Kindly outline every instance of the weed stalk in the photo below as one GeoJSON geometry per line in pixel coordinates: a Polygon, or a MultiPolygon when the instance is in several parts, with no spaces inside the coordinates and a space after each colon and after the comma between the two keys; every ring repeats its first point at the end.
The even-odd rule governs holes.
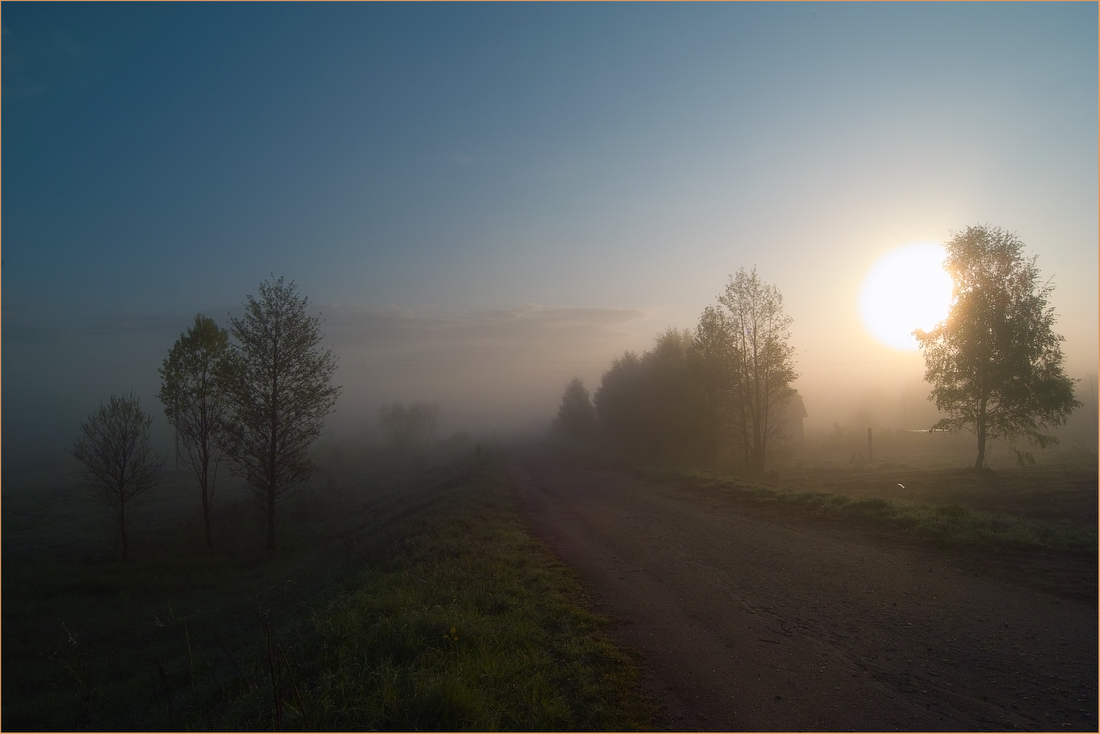
{"type": "Polygon", "coordinates": [[[278,693],[272,643],[270,622],[266,613],[262,617],[266,632],[267,642],[267,654],[269,671],[271,682],[274,713],[274,728],[277,732],[282,729],[282,710],[281,703],[278,693]]]}
{"type": "Polygon", "coordinates": [[[311,730],[309,724],[305,706],[294,676],[292,669],[281,644],[277,649],[288,672],[298,705],[299,713],[303,726],[307,730],[311,730]]]}

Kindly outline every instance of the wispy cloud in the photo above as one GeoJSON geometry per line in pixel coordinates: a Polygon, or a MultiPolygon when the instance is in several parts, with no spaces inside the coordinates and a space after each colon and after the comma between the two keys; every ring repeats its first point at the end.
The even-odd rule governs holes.
{"type": "Polygon", "coordinates": [[[521,349],[539,352],[558,350],[567,353],[590,350],[593,346],[619,342],[626,336],[624,327],[645,317],[644,311],[633,309],[593,308],[549,308],[533,304],[525,304],[514,308],[477,311],[440,311],[330,306],[323,308],[326,332],[335,343],[357,350],[461,351],[465,352],[491,350],[497,352],[521,349]]]}
{"type": "Polygon", "coordinates": [[[634,308],[552,308],[529,303],[510,308],[460,311],[398,309],[333,305],[323,306],[325,341],[339,358],[338,382],[345,387],[337,423],[353,424],[357,415],[374,416],[375,406],[389,401],[425,399],[440,402],[452,426],[516,425],[553,416],[563,386],[570,377],[580,374],[593,389],[616,355],[633,346],[636,327],[650,320],[650,314],[634,308]]]}

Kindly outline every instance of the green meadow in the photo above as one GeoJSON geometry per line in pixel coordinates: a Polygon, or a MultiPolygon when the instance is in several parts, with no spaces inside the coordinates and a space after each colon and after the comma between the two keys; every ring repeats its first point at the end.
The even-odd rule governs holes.
{"type": "Polygon", "coordinates": [[[635,468],[641,475],[689,491],[709,492],[762,509],[861,525],[958,550],[1011,550],[1017,552],[1058,552],[1095,555],[1097,551],[1097,468],[1095,464],[1071,463],[985,470],[928,468],[910,458],[905,460],[884,460],[859,469],[816,466],[791,470],[782,483],[767,485],[715,473],[651,467],[635,468]]]}

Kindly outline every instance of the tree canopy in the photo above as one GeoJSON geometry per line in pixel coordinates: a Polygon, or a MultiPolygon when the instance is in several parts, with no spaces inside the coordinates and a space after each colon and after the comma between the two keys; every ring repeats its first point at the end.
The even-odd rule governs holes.
{"type": "Polygon", "coordinates": [[[587,389],[582,378],[574,376],[567,384],[562,396],[562,400],[555,425],[557,431],[561,436],[578,443],[585,444],[591,442],[595,438],[596,424],[596,414],[587,389]]]}
{"type": "Polygon", "coordinates": [[[784,312],[782,295],[777,287],[760,279],[755,268],[749,273],[742,267],[729,281],[716,306],[709,306],[702,315],[694,344],[701,357],[703,380],[720,421],[751,476],[763,474],[771,449],[788,435],[784,419],[787,404],[796,392],[790,385],[799,375],[794,367],[794,348],[789,344],[791,318],[784,312]]]}
{"type": "Polygon", "coordinates": [[[692,336],[690,331],[670,328],[658,336],[654,347],[640,357],[629,351],[616,358],[595,392],[594,402],[601,439],[607,448],[624,456],[658,462],[711,467],[714,463],[714,446],[692,358],[692,336]]]}
{"type": "Polygon", "coordinates": [[[226,393],[226,373],[229,344],[228,333],[207,316],[196,314],[193,325],[174,344],[159,370],[162,380],[158,395],[170,424],[176,428],[185,464],[200,484],[206,547],[212,549],[210,522],[217,468],[229,405],[226,393]]]}
{"type": "Polygon", "coordinates": [[[80,435],[70,452],[80,465],[82,477],[91,494],[110,508],[121,546],[121,556],[124,561],[128,556],[127,509],[132,500],[159,483],[163,461],[149,444],[149,428],[153,419],[141,409],[139,399],[131,393],[121,397],[112,395],[107,403],[103,403],[80,425],[80,435]]]}
{"type": "Polygon", "coordinates": [[[670,328],[658,336],[654,348],[640,356],[626,351],[604,375],[594,397],[600,433],[607,448],[624,455],[660,462],[709,467],[725,464],[759,478],[780,447],[792,436],[786,418],[796,394],[790,383],[796,378],[789,329],[791,319],[784,313],[779,288],[763,282],[755,272],[741,269],[729,282],[715,305],[706,307],[694,332],[670,328]]]}
{"type": "MultiPolygon", "coordinates": [[[[926,369],[925,378],[933,386],[929,397],[946,416],[933,429],[967,429],[977,436],[976,470],[984,467],[988,440],[1023,438],[1041,448],[1057,441],[1043,430],[1060,425],[1080,403],[1074,397],[1074,381],[1063,371],[1062,337],[1054,332],[1055,313],[1047,303],[1054,286],[1040,281],[1035,257],[1026,258],[1018,235],[994,227],[975,226],[955,235],[945,246],[947,252],[944,267],[954,282],[953,298],[948,317],[930,331],[913,331],[924,353],[926,369]]],[[[1021,461],[1032,461],[1032,456],[1013,447],[1021,461]]]]}
{"type": "Polygon", "coordinates": [[[282,279],[260,283],[258,299],[247,295],[244,317],[230,319],[230,332],[235,341],[229,353],[228,390],[232,415],[226,432],[225,449],[239,473],[262,502],[267,516],[267,551],[275,551],[275,509],[317,470],[308,450],[320,435],[327,415],[332,411],[341,388],[332,384],[337,362],[330,350],[321,349],[320,319],[307,314],[308,299],[297,294],[295,284],[282,279]]]}

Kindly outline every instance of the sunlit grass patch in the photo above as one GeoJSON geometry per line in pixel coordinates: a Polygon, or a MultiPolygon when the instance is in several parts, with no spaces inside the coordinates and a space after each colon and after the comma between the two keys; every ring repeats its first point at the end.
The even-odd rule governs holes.
{"type": "Polygon", "coordinates": [[[820,516],[873,522],[900,532],[948,545],[1009,546],[1071,552],[1097,553],[1097,526],[1071,525],[1026,519],[1006,514],[981,511],[955,504],[943,505],[903,501],[880,497],[858,497],[836,492],[798,491],[753,484],[737,477],[723,477],[714,473],[669,469],[642,468],[641,473],[654,479],[672,481],[682,486],[718,490],[748,501],[781,505],[820,516]]]}

